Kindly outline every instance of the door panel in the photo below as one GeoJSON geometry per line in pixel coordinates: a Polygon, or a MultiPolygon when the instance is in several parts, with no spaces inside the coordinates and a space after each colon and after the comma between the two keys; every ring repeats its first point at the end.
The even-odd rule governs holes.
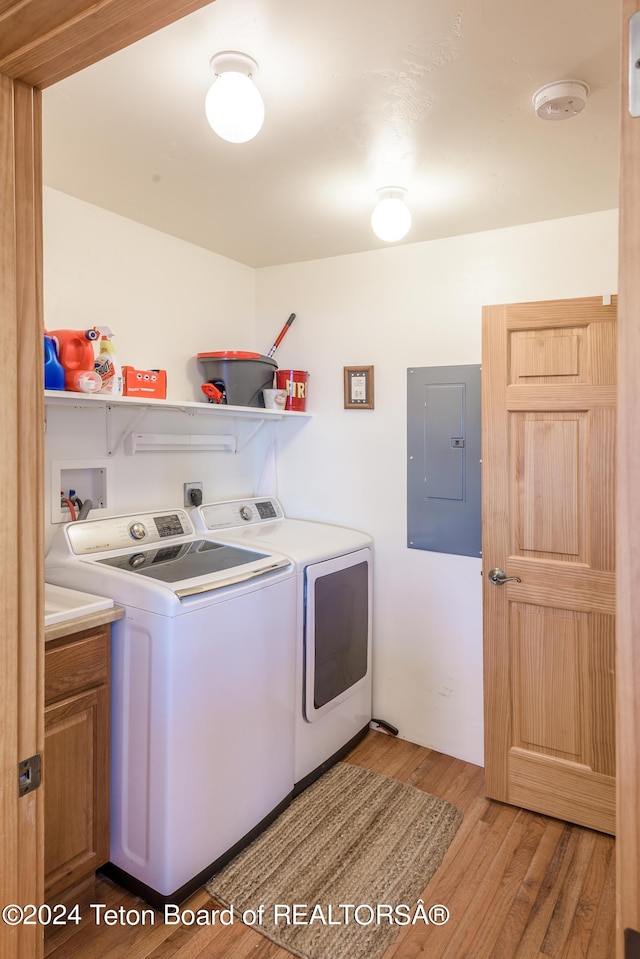
{"type": "Polygon", "coordinates": [[[581,382],[581,372],[585,363],[585,345],[584,329],[578,329],[533,331],[529,330],[514,332],[511,339],[511,350],[512,360],[510,382],[518,384],[572,382],[581,382]]]}
{"type": "Polygon", "coordinates": [[[486,742],[486,791],[488,796],[608,832],[615,831],[614,726],[614,531],[615,303],[605,307],[599,298],[485,308],[483,326],[483,530],[486,742]],[[486,574],[495,566],[520,580],[493,586],[486,574]]]}
{"type": "Polygon", "coordinates": [[[583,698],[581,694],[580,651],[586,629],[586,614],[557,609],[513,603],[510,609],[512,638],[513,746],[580,762],[585,752],[583,743],[580,707],[583,698]]]}
{"type": "Polygon", "coordinates": [[[564,414],[517,413],[512,416],[512,453],[511,474],[516,480],[515,494],[517,499],[512,514],[514,551],[517,555],[559,560],[565,559],[584,562],[585,544],[585,487],[586,425],[584,413],[564,414]]]}

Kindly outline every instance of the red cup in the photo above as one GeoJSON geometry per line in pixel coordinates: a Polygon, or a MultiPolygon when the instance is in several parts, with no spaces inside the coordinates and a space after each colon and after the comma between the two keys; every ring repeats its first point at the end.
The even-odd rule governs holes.
{"type": "Polygon", "coordinates": [[[309,375],[308,371],[292,370],[276,370],[276,388],[287,391],[287,397],[285,408],[287,410],[302,412],[306,410],[307,387],[309,375]]]}

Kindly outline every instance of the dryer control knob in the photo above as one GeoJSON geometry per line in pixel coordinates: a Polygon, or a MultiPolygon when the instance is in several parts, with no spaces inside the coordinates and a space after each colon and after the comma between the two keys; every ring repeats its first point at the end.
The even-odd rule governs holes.
{"type": "Polygon", "coordinates": [[[147,534],[147,530],[143,523],[137,522],[133,522],[129,528],[129,533],[132,538],[136,540],[140,540],[144,538],[147,534]]]}
{"type": "Polygon", "coordinates": [[[241,518],[246,521],[250,521],[252,517],[252,512],[249,506],[243,505],[239,510],[241,518]]]}

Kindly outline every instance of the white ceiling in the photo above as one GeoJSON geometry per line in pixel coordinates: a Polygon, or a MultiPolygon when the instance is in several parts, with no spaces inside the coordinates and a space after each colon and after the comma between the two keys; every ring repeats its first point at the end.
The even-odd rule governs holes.
{"type": "Polygon", "coordinates": [[[619,99],[619,5],[609,0],[466,0],[329,0],[217,0],[213,4],[44,91],[44,183],[52,187],[257,268],[384,247],[369,226],[377,188],[388,185],[406,186],[414,223],[403,244],[617,207],[619,99]],[[241,50],[259,61],[258,83],[267,113],[262,132],[250,143],[232,145],[217,138],[205,120],[203,102],[212,78],[209,59],[220,50],[241,50]],[[541,85],[564,78],[582,79],[592,88],[584,113],[560,123],[536,118],[530,98],[541,85]]]}

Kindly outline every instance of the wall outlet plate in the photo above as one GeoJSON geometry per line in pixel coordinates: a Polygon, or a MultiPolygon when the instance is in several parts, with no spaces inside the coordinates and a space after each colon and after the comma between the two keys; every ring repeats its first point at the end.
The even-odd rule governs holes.
{"type": "Polygon", "coordinates": [[[202,501],[203,482],[188,482],[184,484],[184,506],[188,508],[199,504],[193,502],[191,496],[192,490],[198,490],[200,493],[200,504],[202,501]]]}

